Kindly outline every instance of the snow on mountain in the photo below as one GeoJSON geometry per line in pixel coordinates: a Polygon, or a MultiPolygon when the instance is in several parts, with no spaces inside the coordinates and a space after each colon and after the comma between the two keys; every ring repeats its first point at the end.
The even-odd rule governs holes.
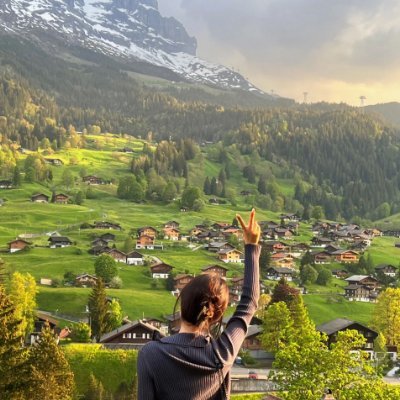
{"type": "MultiPolygon", "coordinates": [[[[157,0],[4,0],[0,0],[0,30],[21,34],[27,38],[45,33],[71,44],[77,45],[110,55],[127,59],[141,60],[151,64],[170,69],[189,81],[208,84],[224,88],[242,89],[250,91],[260,91],[239,74],[228,68],[205,61],[196,56],[197,40],[189,36],[182,24],[174,18],[165,18],[159,13],[157,0]]],[[[42,34],[39,40],[43,40],[42,34]]]]}

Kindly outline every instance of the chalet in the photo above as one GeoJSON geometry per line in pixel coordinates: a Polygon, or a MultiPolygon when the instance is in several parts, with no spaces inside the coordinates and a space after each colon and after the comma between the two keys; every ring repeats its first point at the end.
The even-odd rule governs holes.
{"type": "Polygon", "coordinates": [[[310,250],[310,246],[305,243],[294,243],[296,244],[291,244],[289,248],[290,248],[291,251],[296,252],[304,253],[310,250]]]}
{"type": "Polygon", "coordinates": [[[107,348],[139,349],[156,337],[159,338],[165,337],[158,329],[144,321],[138,320],[122,326],[104,335],[100,339],[100,343],[107,348]]]}
{"type": "Polygon", "coordinates": [[[235,247],[227,242],[210,242],[209,244],[205,246],[206,249],[211,252],[216,252],[216,253],[222,250],[231,250],[235,249],[235,247]]]}
{"type": "Polygon", "coordinates": [[[332,275],[337,278],[339,279],[343,279],[347,278],[349,274],[348,273],[346,270],[342,269],[335,269],[333,270],[332,271],[332,275]]]}
{"type": "Polygon", "coordinates": [[[278,241],[266,241],[265,240],[264,245],[269,252],[279,252],[286,251],[288,247],[284,242],[278,241]]]}
{"type": "Polygon", "coordinates": [[[100,221],[96,222],[95,220],[94,225],[95,229],[107,229],[112,230],[110,229],[122,231],[122,227],[119,225],[121,224],[105,221],[100,221]]]}
{"type": "Polygon", "coordinates": [[[225,239],[231,237],[229,236],[233,235],[240,239],[243,237],[242,231],[240,228],[231,226],[222,230],[222,233],[225,239]]]}
{"type": "Polygon", "coordinates": [[[165,228],[163,229],[164,235],[164,239],[168,240],[177,241],[178,241],[180,237],[180,233],[178,229],[172,228],[165,228]]]}
{"type": "Polygon", "coordinates": [[[46,164],[48,164],[56,166],[60,166],[64,164],[64,163],[61,159],[45,158],[44,160],[46,164]]]}
{"type": "Polygon", "coordinates": [[[126,263],[129,265],[143,265],[144,263],[144,256],[138,252],[136,251],[135,251],[128,253],[126,256],[126,263]]]}
{"type": "Polygon", "coordinates": [[[196,226],[197,227],[192,228],[189,233],[190,236],[193,237],[194,237],[207,230],[205,228],[201,228],[196,226]]]}
{"type": "Polygon", "coordinates": [[[358,253],[352,250],[338,250],[336,251],[331,253],[334,258],[336,262],[347,263],[357,263],[358,261],[358,253]]]}
{"type": "Polygon", "coordinates": [[[97,177],[93,175],[89,175],[82,178],[82,180],[83,182],[88,184],[89,185],[103,185],[107,183],[101,178],[97,177]]]}
{"type": "Polygon", "coordinates": [[[330,243],[329,245],[328,243],[328,245],[324,247],[324,251],[330,254],[331,254],[337,251],[342,250],[340,246],[330,243]]]}
{"type": "Polygon", "coordinates": [[[321,251],[323,252],[315,252],[311,253],[311,254],[313,258],[313,262],[316,264],[326,264],[331,262],[332,261],[332,257],[331,254],[325,251],[321,251]]]}
{"type": "Polygon", "coordinates": [[[72,241],[67,237],[59,236],[51,236],[48,240],[50,249],[51,248],[61,248],[68,247],[72,245],[72,241]]]}
{"type": "Polygon", "coordinates": [[[164,228],[166,228],[179,229],[180,225],[177,221],[171,220],[164,224],[164,228]]]}
{"type": "Polygon", "coordinates": [[[373,228],[368,230],[368,233],[374,237],[381,236],[383,236],[383,234],[382,230],[381,230],[377,228],[373,228]]]}
{"type": "MultiPolygon", "coordinates": [[[[50,329],[54,331],[58,336],[61,330],[57,327],[58,323],[57,319],[52,318],[50,314],[41,311],[37,311],[36,314],[33,331],[29,335],[29,344],[32,345],[36,343],[39,338],[44,327],[48,325],[50,329]]],[[[58,337],[57,340],[58,342],[58,337]]]]}
{"type": "Polygon", "coordinates": [[[106,254],[110,255],[115,261],[127,264],[127,255],[123,252],[114,248],[110,250],[106,253],[106,254]]]}
{"type": "Polygon", "coordinates": [[[313,246],[318,247],[325,247],[331,243],[332,241],[331,239],[324,237],[314,237],[311,241],[313,246]]]}
{"type": "Polygon", "coordinates": [[[112,249],[106,245],[102,245],[100,244],[92,247],[89,251],[89,253],[97,256],[101,254],[109,252],[112,249]]]}
{"type": "Polygon", "coordinates": [[[366,286],[372,289],[378,289],[382,288],[378,280],[373,277],[365,275],[353,275],[346,279],[346,283],[347,281],[350,286],[352,284],[357,285],[361,285],[366,286]]]}
{"type": "Polygon", "coordinates": [[[32,244],[22,239],[17,239],[8,243],[10,253],[13,253],[24,250],[29,246],[32,244]]]}
{"type": "Polygon", "coordinates": [[[295,264],[292,256],[286,253],[275,253],[277,254],[272,254],[271,259],[270,265],[272,266],[284,268],[293,268],[295,264]]]}
{"type": "Polygon", "coordinates": [[[12,189],[13,187],[13,183],[11,181],[7,180],[0,180],[0,189],[12,189]]]}
{"type": "Polygon", "coordinates": [[[157,318],[143,318],[142,321],[154,327],[160,331],[163,335],[168,335],[168,325],[164,320],[157,318]]]}
{"type": "Polygon", "coordinates": [[[37,203],[48,203],[50,198],[48,195],[41,193],[40,194],[36,194],[31,196],[31,201],[37,203]]]}
{"type": "Polygon", "coordinates": [[[153,236],[152,236],[143,235],[139,237],[136,242],[136,249],[149,249],[153,248],[154,244],[155,241],[153,236]]]}
{"type": "Polygon", "coordinates": [[[138,229],[138,236],[147,236],[155,238],[156,237],[158,232],[157,231],[156,229],[150,226],[145,226],[147,227],[142,227],[138,229]]]}
{"type": "Polygon", "coordinates": [[[220,278],[226,278],[226,276],[228,269],[219,265],[211,265],[203,268],[202,269],[202,273],[205,274],[216,274],[220,276],[220,278]]]}
{"type": "Polygon", "coordinates": [[[76,286],[89,287],[95,286],[97,282],[97,277],[94,275],[86,273],[79,275],[75,278],[75,284],[76,286]]]}
{"type": "Polygon", "coordinates": [[[212,224],[212,228],[218,231],[226,228],[230,226],[228,223],[219,222],[212,224]]]}
{"type": "Polygon", "coordinates": [[[233,306],[237,304],[240,300],[241,295],[244,282],[244,277],[242,276],[240,277],[232,278],[231,282],[231,286],[229,290],[229,305],[233,306]]]}
{"type": "Polygon", "coordinates": [[[279,238],[292,239],[294,234],[294,232],[289,229],[285,228],[275,228],[274,231],[275,235],[279,238]]]}
{"type": "Polygon", "coordinates": [[[115,241],[116,240],[116,236],[113,234],[109,233],[105,233],[100,236],[100,239],[108,243],[112,241],[115,241]]]}
{"type": "Polygon", "coordinates": [[[92,246],[99,246],[104,247],[108,245],[108,241],[104,240],[101,238],[97,238],[93,241],[92,242],[92,246]]]}
{"type": "Polygon", "coordinates": [[[295,272],[292,268],[280,267],[272,267],[267,269],[266,274],[267,279],[277,281],[281,279],[281,278],[285,278],[288,282],[293,280],[293,276],[295,272]]]}
{"type": "Polygon", "coordinates": [[[376,302],[377,297],[379,293],[378,291],[370,287],[363,285],[354,284],[350,284],[344,288],[345,292],[345,296],[349,301],[372,302],[376,302]]]}
{"type": "Polygon", "coordinates": [[[52,202],[58,204],[67,204],[69,200],[69,196],[62,193],[58,193],[60,194],[55,194],[52,199],[52,202]]]}
{"type": "Polygon", "coordinates": [[[360,350],[367,351],[370,355],[372,360],[374,353],[374,340],[377,338],[378,334],[377,332],[357,322],[343,318],[338,318],[336,319],[317,326],[317,330],[327,335],[328,337],[328,345],[330,346],[337,341],[337,337],[339,332],[349,330],[355,330],[365,338],[366,342],[362,349],[358,349],[360,350]]]}
{"type": "Polygon", "coordinates": [[[301,219],[299,215],[295,213],[290,213],[286,214],[282,214],[280,215],[280,219],[282,219],[286,221],[299,222],[301,219]]]}
{"type": "Polygon", "coordinates": [[[174,286],[175,290],[181,291],[187,284],[191,282],[194,278],[192,275],[186,274],[179,274],[174,277],[174,286]]]}
{"type": "Polygon", "coordinates": [[[239,263],[243,262],[243,253],[236,249],[221,249],[218,253],[218,258],[222,261],[226,263],[239,263]]]}
{"type": "Polygon", "coordinates": [[[273,221],[262,221],[258,224],[260,224],[260,228],[261,227],[264,229],[274,229],[279,227],[279,224],[273,221]]]}
{"type": "Polygon", "coordinates": [[[375,267],[375,269],[376,273],[380,273],[385,275],[389,277],[396,277],[398,271],[397,268],[392,265],[386,264],[381,264],[375,267]]]}
{"type": "Polygon", "coordinates": [[[170,276],[169,275],[174,267],[163,262],[161,262],[150,267],[151,273],[152,278],[157,279],[166,279],[170,276]]]}
{"type": "Polygon", "coordinates": [[[254,358],[265,358],[266,354],[263,350],[263,347],[259,336],[263,331],[261,325],[249,325],[246,335],[242,345],[242,349],[249,351],[250,355],[254,358]]]}

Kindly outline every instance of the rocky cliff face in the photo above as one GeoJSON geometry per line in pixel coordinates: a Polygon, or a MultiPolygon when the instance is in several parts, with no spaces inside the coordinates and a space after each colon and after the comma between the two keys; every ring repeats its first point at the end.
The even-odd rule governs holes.
{"type": "Polygon", "coordinates": [[[88,48],[111,56],[144,61],[151,64],[169,69],[189,81],[203,83],[225,88],[259,91],[255,87],[240,75],[225,67],[207,62],[196,57],[197,40],[190,36],[181,23],[174,18],[165,18],[159,13],[157,0],[35,0],[31,1],[19,0],[0,0],[0,30],[21,35],[27,38],[38,36],[43,41],[43,32],[47,38],[55,37],[63,42],[88,48]]]}

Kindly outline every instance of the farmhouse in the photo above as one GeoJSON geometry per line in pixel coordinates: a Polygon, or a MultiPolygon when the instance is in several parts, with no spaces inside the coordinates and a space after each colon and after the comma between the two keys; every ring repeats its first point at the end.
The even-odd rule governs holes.
{"type": "Polygon", "coordinates": [[[95,220],[94,225],[95,229],[107,229],[112,230],[110,229],[122,231],[120,224],[106,221],[100,221],[96,222],[95,220]]]}
{"type": "Polygon", "coordinates": [[[60,333],[60,329],[57,328],[58,322],[58,321],[45,312],[38,311],[37,310],[36,315],[34,322],[34,326],[33,330],[29,335],[29,344],[32,345],[36,343],[36,342],[39,338],[43,328],[46,324],[48,324],[51,330],[55,331],[56,335],[60,333]]]}
{"type": "Polygon", "coordinates": [[[321,251],[323,252],[318,252],[312,253],[313,260],[315,264],[326,264],[331,262],[332,258],[331,254],[325,251],[321,251]]]}
{"type": "Polygon", "coordinates": [[[387,276],[390,277],[396,277],[398,271],[397,268],[392,265],[386,264],[379,264],[379,265],[375,267],[376,274],[377,273],[382,273],[387,276]]]}
{"type": "Polygon", "coordinates": [[[179,228],[180,224],[176,221],[172,220],[164,224],[164,228],[180,229],[179,228]]]}
{"type": "Polygon", "coordinates": [[[235,247],[227,242],[210,242],[207,246],[206,244],[206,249],[211,252],[218,252],[222,250],[231,250],[235,249],[235,247]]]}
{"type": "Polygon", "coordinates": [[[349,284],[362,285],[369,287],[373,289],[380,289],[380,284],[378,280],[370,276],[362,275],[353,275],[346,279],[346,280],[349,284]]]}
{"type": "Polygon", "coordinates": [[[35,194],[31,196],[31,201],[37,203],[48,203],[49,201],[49,196],[45,195],[47,194],[39,193],[41,194],[35,194]]]}
{"type": "Polygon", "coordinates": [[[143,265],[144,263],[144,258],[142,254],[136,251],[133,251],[126,255],[126,263],[129,265],[143,265]]]}
{"type": "Polygon", "coordinates": [[[155,327],[142,320],[137,320],[124,325],[104,335],[100,338],[100,342],[107,348],[112,348],[139,349],[149,342],[155,337],[160,338],[165,336],[155,327]]]}
{"type": "Polygon", "coordinates": [[[11,181],[7,180],[0,180],[0,189],[12,189],[13,187],[13,185],[11,181]]]}
{"type": "Polygon", "coordinates": [[[26,249],[31,243],[21,239],[17,239],[8,243],[10,253],[14,253],[26,249]]]}
{"type": "Polygon", "coordinates": [[[236,249],[223,249],[218,252],[218,258],[222,261],[226,263],[241,263],[243,260],[243,253],[236,249]]]}
{"type": "Polygon", "coordinates": [[[156,237],[158,232],[157,231],[156,229],[150,226],[145,226],[147,227],[142,227],[138,229],[138,236],[147,236],[155,238],[156,237]]]}
{"type": "Polygon", "coordinates": [[[55,194],[53,197],[52,202],[58,204],[67,204],[69,199],[69,196],[62,193],[58,193],[60,194],[55,194]]]}
{"type": "Polygon", "coordinates": [[[228,270],[228,269],[219,265],[212,265],[202,268],[202,273],[205,274],[216,274],[220,276],[220,278],[226,278],[226,274],[228,270]]]}
{"type": "Polygon", "coordinates": [[[335,260],[335,261],[343,263],[357,263],[358,261],[358,253],[352,250],[338,250],[332,253],[331,253],[335,260]]]}
{"type": "Polygon", "coordinates": [[[157,264],[150,267],[152,278],[157,279],[166,279],[170,276],[169,275],[174,267],[171,266],[165,263],[162,262],[157,264]]]}
{"type": "Polygon", "coordinates": [[[267,250],[272,253],[273,252],[277,252],[286,251],[288,247],[284,242],[278,241],[268,240],[270,241],[265,241],[264,244],[267,250]]]}
{"type": "Polygon", "coordinates": [[[342,269],[335,269],[333,270],[332,271],[332,275],[337,278],[339,279],[343,279],[347,278],[349,274],[348,273],[346,270],[342,269]]]}
{"type": "Polygon", "coordinates": [[[61,248],[68,247],[72,245],[72,241],[67,237],[59,236],[52,236],[48,239],[49,243],[49,247],[52,248],[61,248]]]}
{"type": "Polygon", "coordinates": [[[361,350],[365,351],[369,353],[372,360],[374,353],[373,349],[374,347],[374,341],[377,337],[378,333],[371,329],[357,322],[343,318],[338,318],[333,320],[317,326],[317,331],[324,333],[328,336],[328,345],[330,346],[336,342],[338,333],[342,331],[351,330],[355,330],[359,333],[365,338],[366,342],[361,350]]]}
{"type": "Polygon", "coordinates": [[[88,286],[90,287],[96,285],[97,281],[97,277],[94,275],[92,275],[87,273],[83,273],[85,274],[78,275],[75,279],[75,285],[78,286],[82,286],[86,287],[88,286]]]}
{"type": "Polygon", "coordinates": [[[136,249],[144,249],[153,247],[154,243],[154,237],[145,235],[143,235],[139,237],[136,242],[136,249]]]}
{"type": "Polygon", "coordinates": [[[293,269],[284,267],[272,267],[268,269],[267,268],[266,274],[267,272],[267,279],[277,281],[284,277],[289,282],[293,280],[293,276],[295,272],[293,269]]]}
{"type": "Polygon", "coordinates": [[[350,284],[348,286],[344,288],[345,292],[345,297],[350,301],[371,302],[375,302],[379,293],[378,292],[378,291],[370,287],[364,285],[350,284]]]}
{"type": "Polygon", "coordinates": [[[99,244],[94,246],[89,250],[89,253],[95,255],[99,255],[105,253],[106,253],[112,249],[106,245],[99,244]]]}
{"type": "Polygon", "coordinates": [[[178,229],[174,228],[165,228],[163,229],[164,235],[164,239],[168,240],[177,241],[178,241],[180,237],[180,233],[178,229]]]}
{"type": "Polygon", "coordinates": [[[107,252],[107,254],[111,256],[114,260],[118,262],[125,263],[126,265],[126,259],[127,257],[125,253],[121,251],[114,248],[107,252]]]}
{"type": "Polygon", "coordinates": [[[168,331],[170,334],[174,334],[178,332],[180,328],[181,322],[181,318],[180,311],[178,311],[173,314],[166,315],[163,317],[167,320],[168,326],[168,331]]]}
{"type": "Polygon", "coordinates": [[[332,240],[328,238],[324,237],[314,237],[311,241],[313,246],[320,247],[325,247],[332,242],[332,240]]]}

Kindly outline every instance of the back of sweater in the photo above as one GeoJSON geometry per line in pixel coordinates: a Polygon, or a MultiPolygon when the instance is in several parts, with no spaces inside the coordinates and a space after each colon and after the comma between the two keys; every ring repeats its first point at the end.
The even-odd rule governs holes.
{"type": "Polygon", "coordinates": [[[245,245],[245,266],[243,292],[237,308],[220,337],[214,340],[207,336],[197,335],[189,333],[181,333],[155,341],[149,343],[140,351],[138,359],[138,400],[198,400],[223,399],[221,388],[223,381],[226,388],[228,399],[230,391],[230,370],[246,335],[248,326],[256,310],[259,296],[259,268],[258,261],[261,247],[254,245],[245,245]],[[222,369],[218,369],[218,364],[222,364],[222,369]]]}

